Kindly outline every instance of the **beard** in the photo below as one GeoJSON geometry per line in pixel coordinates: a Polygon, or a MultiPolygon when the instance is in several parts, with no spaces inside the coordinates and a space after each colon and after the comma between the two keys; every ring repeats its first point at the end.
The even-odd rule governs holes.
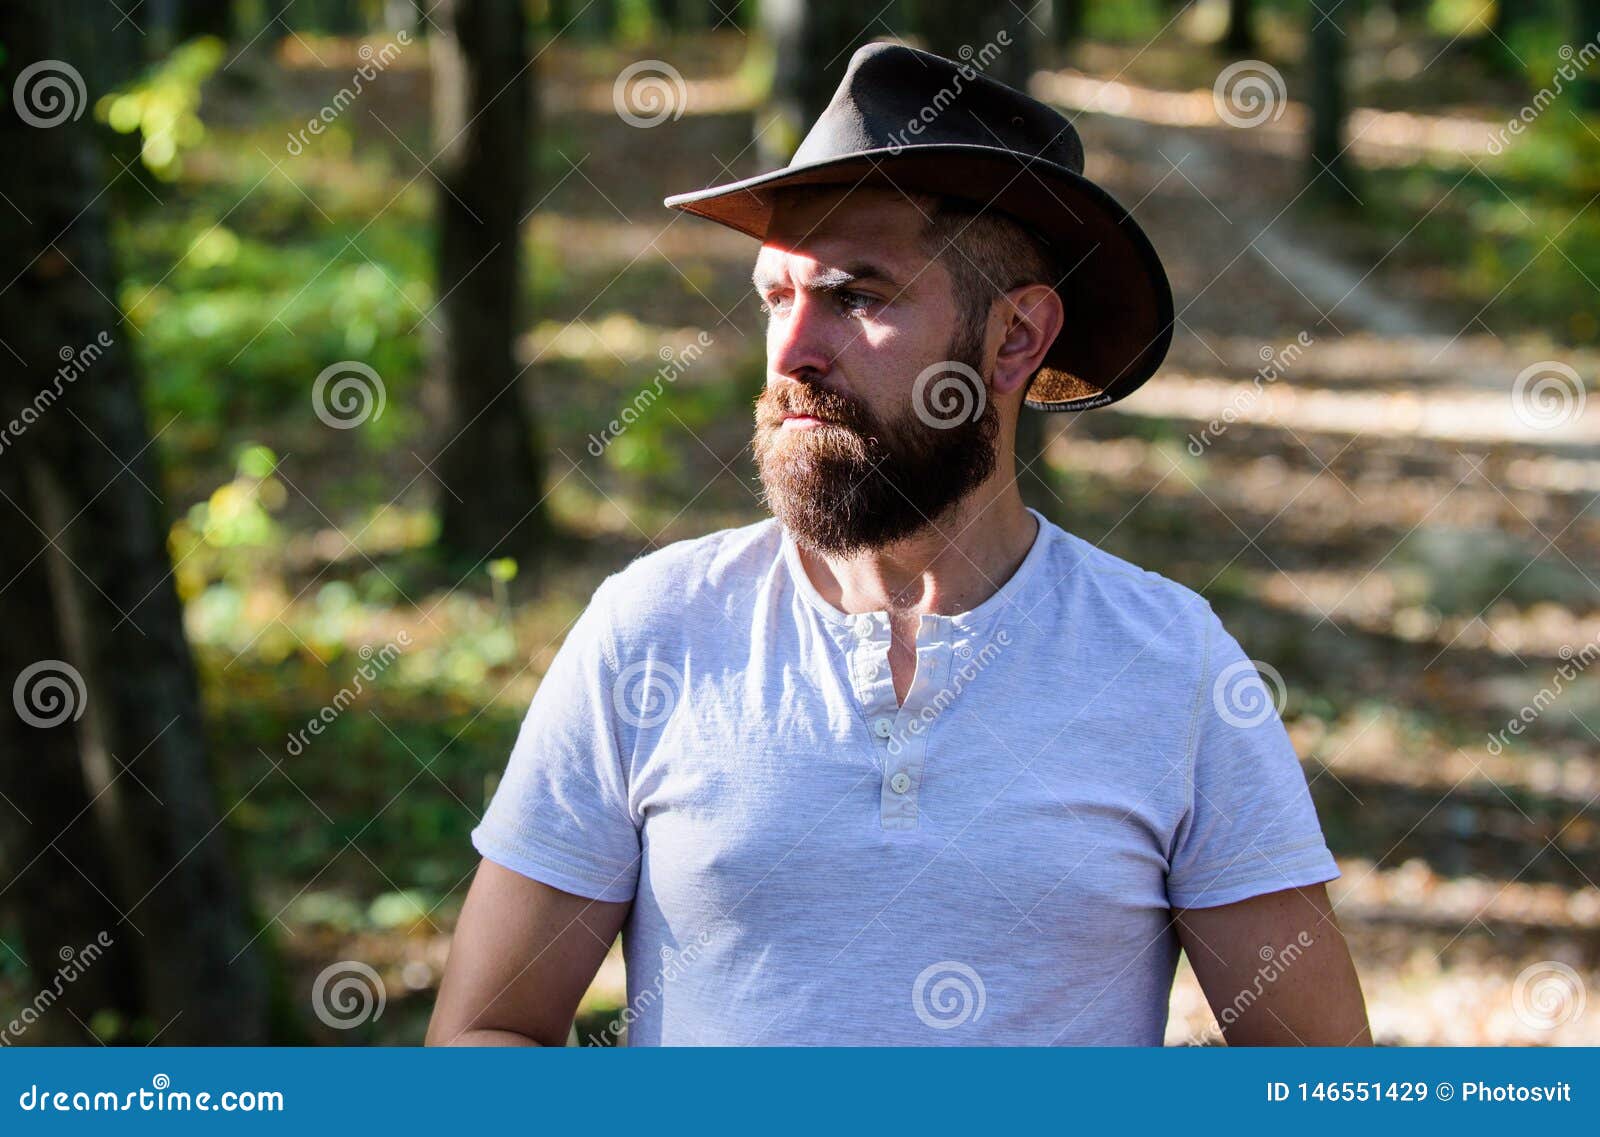
{"type": "Polygon", "coordinates": [[[953,334],[945,362],[921,373],[906,413],[891,421],[878,419],[863,403],[810,382],[765,388],[756,402],[754,453],[767,507],[801,544],[818,553],[848,555],[910,537],[937,521],[990,476],[996,465],[999,418],[981,373],[983,325],[968,322],[953,334]],[[808,429],[786,428],[781,425],[785,413],[812,415],[825,423],[808,429]]]}

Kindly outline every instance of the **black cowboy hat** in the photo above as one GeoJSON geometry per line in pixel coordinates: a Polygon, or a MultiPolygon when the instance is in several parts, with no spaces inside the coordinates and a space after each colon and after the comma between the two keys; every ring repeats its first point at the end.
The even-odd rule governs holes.
{"type": "Polygon", "coordinates": [[[1157,253],[1133,219],[1107,192],[1083,176],[1083,147],[1071,122],[1056,110],[983,74],[974,66],[894,43],[878,42],[857,49],[833,98],[785,168],[730,183],[665,198],[664,205],[691,212],[764,240],[773,210],[771,192],[782,187],[825,184],[887,185],[908,193],[934,193],[966,199],[1010,215],[1052,247],[1066,275],[1056,286],[1065,307],[1065,323],[1026,393],[1025,405],[1041,410],[1073,411],[1106,405],[1130,394],[1154,373],[1169,349],[1174,320],[1171,290],[1157,253]]]}

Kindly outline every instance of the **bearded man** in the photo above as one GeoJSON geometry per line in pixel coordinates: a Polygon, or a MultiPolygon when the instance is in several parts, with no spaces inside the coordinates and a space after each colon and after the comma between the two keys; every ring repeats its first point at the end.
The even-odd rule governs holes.
{"type": "Polygon", "coordinates": [[[1020,415],[1093,409],[1129,395],[1157,368],[1171,339],[1172,297],[1155,251],[1126,212],[1082,174],[1082,149],[1072,125],[1055,111],[956,62],[881,42],[858,50],[833,100],[786,168],[666,201],[761,239],[752,279],[767,317],[767,383],[756,405],[755,456],[771,519],[657,549],[602,582],[546,673],[474,842],[483,859],[464,906],[429,1034],[429,1043],[562,1045],[581,997],[620,932],[628,979],[628,1044],[1162,1044],[1178,953],[1185,952],[1231,1044],[1370,1044],[1362,993],[1324,888],[1336,876],[1296,755],[1255,668],[1200,594],[1102,551],[1023,504],[1013,447],[1020,415]]]}

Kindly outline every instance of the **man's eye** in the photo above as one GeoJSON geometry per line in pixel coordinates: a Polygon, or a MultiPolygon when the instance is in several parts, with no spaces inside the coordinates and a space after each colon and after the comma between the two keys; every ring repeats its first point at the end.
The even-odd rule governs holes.
{"type": "MultiPolygon", "coordinates": [[[[875,302],[875,298],[866,294],[846,290],[834,293],[834,299],[841,312],[848,315],[861,315],[875,302]]],[[[758,302],[758,308],[762,314],[769,317],[782,312],[788,305],[787,298],[779,296],[758,302]]]]}

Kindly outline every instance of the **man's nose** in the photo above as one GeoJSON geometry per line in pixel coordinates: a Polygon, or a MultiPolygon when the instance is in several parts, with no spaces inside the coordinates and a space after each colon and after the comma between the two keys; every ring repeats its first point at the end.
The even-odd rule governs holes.
{"type": "Polygon", "coordinates": [[[771,376],[781,376],[792,379],[813,379],[826,375],[832,369],[837,349],[827,323],[825,304],[814,298],[801,295],[793,299],[782,313],[773,313],[769,319],[767,334],[768,369],[771,376]]]}

